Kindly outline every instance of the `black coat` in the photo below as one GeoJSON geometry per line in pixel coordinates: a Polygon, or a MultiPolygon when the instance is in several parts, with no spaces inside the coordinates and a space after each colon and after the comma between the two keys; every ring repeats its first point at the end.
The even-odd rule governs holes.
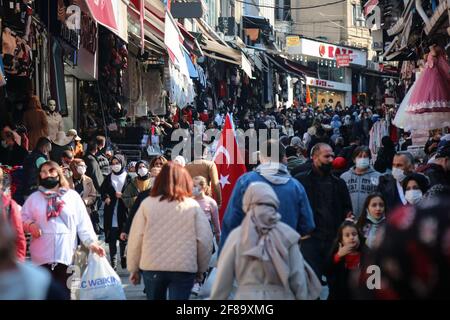
{"type": "Polygon", "coordinates": [[[368,247],[363,244],[364,240],[360,239],[361,243],[360,254],[361,252],[360,263],[360,268],[353,270],[349,270],[345,265],[345,259],[342,257],[338,263],[334,263],[334,256],[337,251],[333,251],[329,256],[328,259],[325,273],[329,290],[328,300],[349,300],[355,298],[352,292],[352,285],[351,281],[355,279],[352,279],[352,275],[356,274],[356,280],[361,270],[364,265],[365,255],[368,251],[368,247]]]}
{"type": "Polygon", "coordinates": [[[38,151],[34,151],[25,158],[23,166],[23,173],[26,178],[22,186],[23,186],[22,194],[26,196],[32,193],[37,190],[38,186],[38,167],[36,161],[40,158],[44,158],[47,162],[48,156],[38,151]]]}
{"type": "MultiPolygon", "coordinates": [[[[105,202],[104,213],[104,224],[105,238],[108,239],[112,226],[112,222],[114,210],[116,204],[118,200],[117,216],[118,222],[119,233],[123,231],[123,227],[128,219],[128,210],[123,200],[116,197],[116,191],[112,184],[111,177],[112,173],[106,177],[101,187],[100,192],[103,201],[108,197],[112,200],[108,206],[105,202]]],[[[126,179],[123,187],[121,192],[123,193],[127,186],[132,182],[132,178],[127,174],[126,179]]]]}
{"type": "Polygon", "coordinates": [[[26,157],[28,156],[28,151],[24,148],[15,143],[12,149],[7,148],[3,148],[3,146],[0,146],[0,163],[3,165],[12,166],[10,167],[18,166],[22,166],[26,157]]]}
{"type": "Polygon", "coordinates": [[[134,217],[141,204],[146,198],[150,196],[150,190],[145,190],[138,194],[138,195],[132,207],[129,212],[127,220],[123,228],[123,232],[129,234],[134,217]]]}
{"type": "Polygon", "coordinates": [[[95,187],[98,190],[100,190],[102,185],[104,181],[104,177],[101,170],[99,163],[97,159],[94,155],[90,154],[89,154],[84,157],[84,160],[87,167],[86,171],[86,175],[92,179],[95,187]]]}
{"type": "Polygon", "coordinates": [[[379,183],[377,191],[383,195],[386,202],[386,212],[389,213],[394,209],[402,204],[399,194],[396,181],[392,175],[385,175],[379,177],[379,183]]]}
{"type": "MultiPolygon", "coordinates": [[[[332,190],[328,190],[332,195],[332,205],[335,210],[328,213],[330,214],[326,217],[327,221],[326,226],[332,226],[326,232],[328,235],[329,240],[334,239],[337,233],[338,228],[346,218],[348,213],[352,211],[352,204],[348,189],[345,181],[340,178],[331,175],[332,181],[332,190]]],[[[304,187],[308,197],[314,216],[317,228],[317,221],[316,214],[319,202],[324,200],[320,199],[317,190],[319,187],[317,177],[312,168],[311,170],[296,175],[295,177],[304,187]]],[[[314,237],[316,231],[313,231],[312,237],[314,237]]]]}

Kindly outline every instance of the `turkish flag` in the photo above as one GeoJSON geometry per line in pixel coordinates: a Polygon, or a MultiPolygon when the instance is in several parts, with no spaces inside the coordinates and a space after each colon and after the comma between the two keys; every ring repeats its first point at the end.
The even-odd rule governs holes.
{"type": "Polygon", "coordinates": [[[221,133],[221,136],[213,159],[217,167],[222,197],[222,204],[219,213],[219,221],[222,223],[223,216],[232,193],[233,189],[238,178],[246,172],[245,164],[238,148],[237,142],[232,122],[231,116],[227,114],[224,127],[221,133]]]}
{"type": "Polygon", "coordinates": [[[107,28],[112,29],[115,33],[119,33],[115,15],[113,7],[111,0],[85,0],[88,6],[92,15],[97,22],[107,28]]]}

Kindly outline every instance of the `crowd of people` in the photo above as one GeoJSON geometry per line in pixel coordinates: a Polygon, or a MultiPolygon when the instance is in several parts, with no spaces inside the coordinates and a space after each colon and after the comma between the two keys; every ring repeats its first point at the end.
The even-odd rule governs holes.
{"type": "MultiPolygon", "coordinates": [[[[442,279],[431,282],[421,279],[421,287],[414,286],[412,273],[419,272],[417,268],[397,279],[391,269],[382,275],[388,287],[374,293],[375,298],[448,297],[448,271],[450,222],[448,217],[450,188],[450,134],[433,132],[424,149],[426,156],[419,158],[407,150],[412,144],[410,135],[390,126],[388,135],[382,136],[374,153],[372,130],[376,123],[393,116],[391,110],[369,107],[359,104],[349,107],[315,109],[310,107],[251,111],[236,107],[214,113],[188,108],[163,118],[153,117],[148,132],[147,146],[143,151],[143,160],[131,162],[103,136],[98,136],[83,143],[75,130],[56,132],[53,139],[46,134],[27,140],[27,130],[38,130],[8,125],[1,129],[0,163],[4,166],[22,168],[14,192],[2,191],[1,214],[8,219],[0,219],[0,287],[13,286],[11,280],[36,276],[27,286],[31,289],[0,290],[0,298],[69,298],[67,268],[72,264],[75,251],[80,249],[104,256],[106,251],[99,241],[99,234],[105,237],[112,269],[129,269],[131,284],[144,282],[147,299],[189,299],[192,292],[197,293],[209,281],[213,281],[210,299],[322,299],[323,287],[329,287],[328,299],[347,299],[370,296],[361,288],[367,264],[376,261],[381,266],[390,257],[397,259],[398,265],[407,265],[407,259],[417,260],[416,254],[428,255],[431,266],[442,279]],[[252,154],[246,149],[245,159],[248,172],[237,180],[228,203],[223,203],[217,169],[212,160],[218,141],[205,142],[202,154],[189,159],[171,154],[176,142],[171,140],[171,133],[179,127],[193,135],[198,120],[207,128],[221,130],[226,112],[231,112],[236,129],[255,129],[256,138],[261,139],[259,129],[277,130],[280,138],[266,137],[267,148],[258,151],[258,164],[251,163],[252,154]],[[27,245],[24,234],[31,234],[29,249],[32,264],[24,263],[27,245]],[[391,246],[399,237],[408,239],[401,242],[410,247],[391,246]],[[417,224],[426,229],[422,232],[409,231],[417,224]],[[226,206],[222,222],[218,213],[220,206],[226,206]],[[406,251],[405,261],[397,254],[402,250],[406,251]],[[36,265],[49,270],[50,277],[36,265]],[[428,220],[419,215],[423,211],[428,220]]],[[[7,180],[0,170],[0,183],[7,180]]]]}

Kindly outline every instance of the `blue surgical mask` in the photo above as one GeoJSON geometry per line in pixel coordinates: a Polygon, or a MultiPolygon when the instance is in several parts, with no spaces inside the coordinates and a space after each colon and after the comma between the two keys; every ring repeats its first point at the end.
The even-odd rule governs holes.
{"type": "Polygon", "coordinates": [[[369,158],[357,158],[356,161],[356,168],[361,169],[366,169],[370,166],[370,162],[369,158]]]}

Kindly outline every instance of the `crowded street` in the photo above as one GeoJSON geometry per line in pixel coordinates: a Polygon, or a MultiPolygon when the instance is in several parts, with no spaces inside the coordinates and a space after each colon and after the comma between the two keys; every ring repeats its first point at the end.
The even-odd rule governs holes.
{"type": "MultiPolygon", "coordinates": [[[[218,312],[208,308],[190,309],[189,301],[198,306],[206,300],[381,300],[450,299],[450,1],[428,0],[233,0],[164,1],[160,0],[0,0],[0,300],[181,300],[184,304],[177,314],[218,312]]],[[[274,312],[266,305],[254,306],[244,312],[274,312]]]]}

